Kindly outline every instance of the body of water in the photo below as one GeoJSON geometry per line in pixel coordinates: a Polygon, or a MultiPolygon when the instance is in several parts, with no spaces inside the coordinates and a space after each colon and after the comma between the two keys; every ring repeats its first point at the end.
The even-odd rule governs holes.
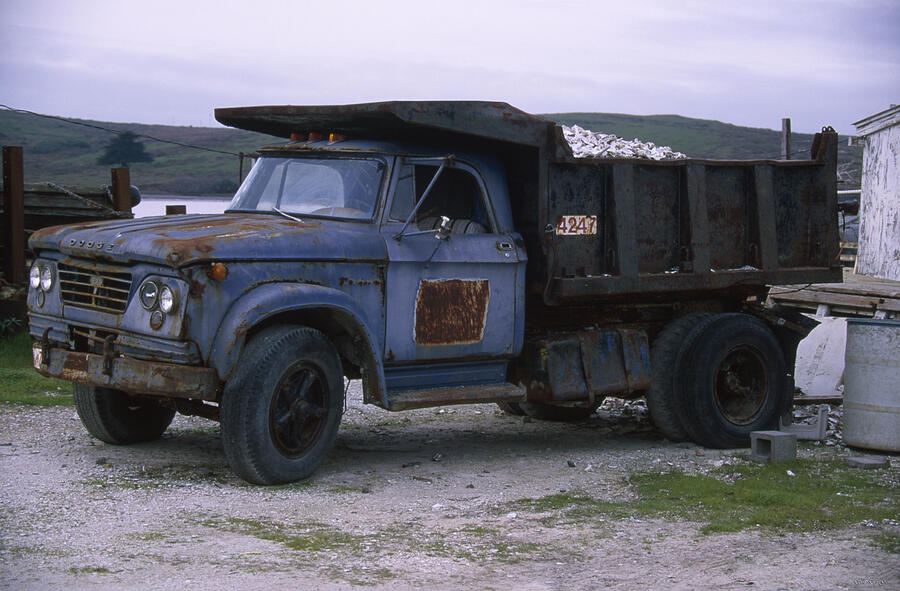
{"type": "Polygon", "coordinates": [[[165,215],[166,205],[185,205],[188,214],[209,214],[222,213],[231,201],[230,197],[189,196],[181,195],[145,195],[141,199],[141,203],[132,209],[136,218],[141,217],[160,216],[165,215]]]}

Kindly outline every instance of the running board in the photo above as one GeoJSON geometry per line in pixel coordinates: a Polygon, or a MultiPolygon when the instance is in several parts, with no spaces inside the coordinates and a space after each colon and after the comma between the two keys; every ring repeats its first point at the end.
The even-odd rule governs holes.
{"type": "Polygon", "coordinates": [[[520,402],[525,401],[526,389],[506,382],[484,385],[462,386],[399,391],[388,393],[388,410],[396,411],[445,405],[477,403],[506,402],[520,402]]]}

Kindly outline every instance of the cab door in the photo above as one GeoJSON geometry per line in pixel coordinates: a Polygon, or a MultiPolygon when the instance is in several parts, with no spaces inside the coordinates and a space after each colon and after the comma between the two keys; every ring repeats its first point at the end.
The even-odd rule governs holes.
{"type": "Polygon", "coordinates": [[[386,305],[385,366],[427,362],[486,360],[513,356],[517,351],[516,316],[524,294],[524,252],[521,257],[512,235],[497,233],[497,225],[482,179],[473,166],[449,159],[408,159],[400,161],[394,183],[391,201],[385,211],[382,227],[389,257],[386,275],[386,305]]]}

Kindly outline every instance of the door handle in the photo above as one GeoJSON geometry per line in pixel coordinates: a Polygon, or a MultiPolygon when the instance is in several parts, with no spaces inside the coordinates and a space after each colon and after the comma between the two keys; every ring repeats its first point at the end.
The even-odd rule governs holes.
{"type": "Polygon", "coordinates": [[[510,251],[514,250],[514,246],[512,242],[504,241],[499,241],[496,243],[496,247],[500,252],[506,251],[510,251]]]}

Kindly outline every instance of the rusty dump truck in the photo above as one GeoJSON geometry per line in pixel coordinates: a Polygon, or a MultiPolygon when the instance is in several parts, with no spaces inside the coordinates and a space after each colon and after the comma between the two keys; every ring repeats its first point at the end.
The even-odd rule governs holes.
{"type": "Polygon", "coordinates": [[[234,472],[252,483],[269,484],[305,479],[321,463],[334,442],[344,407],[345,380],[361,378],[364,401],[391,410],[465,403],[498,403],[506,412],[553,420],[577,420],[589,416],[606,396],[647,397],[652,419],[665,437],[719,447],[745,446],[753,430],[775,428],[792,403],[795,346],[811,327],[802,316],[764,306],[768,285],[839,281],[835,133],[829,127],[816,136],[809,160],[772,161],[576,159],[556,124],[500,102],[379,102],[339,106],[278,106],[217,109],[216,118],[227,125],[280,137],[279,144],[265,148],[224,214],[158,217],[58,227],[35,232],[29,243],[35,254],[28,299],[35,368],[41,373],[73,381],[77,411],[89,433],[113,445],[159,438],[178,411],[219,420],[225,456],[234,472]]]}

